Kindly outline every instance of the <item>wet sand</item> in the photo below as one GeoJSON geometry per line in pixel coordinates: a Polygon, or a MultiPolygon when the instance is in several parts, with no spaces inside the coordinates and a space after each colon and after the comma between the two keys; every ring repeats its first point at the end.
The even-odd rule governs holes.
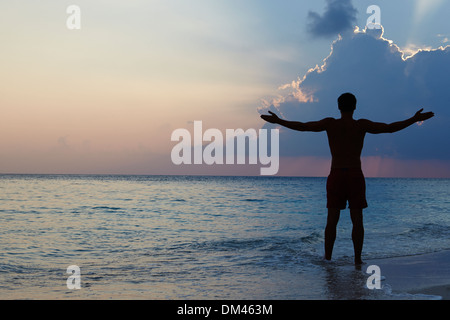
{"type": "Polygon", "coordinates": [[[384,282],[390,285],[393,293],[403,293],[420,294],[438,296],[443,300],[450,300],[450,250],[439,252],[419,255],[391,258],[371,260],[366,261],[368,266],[373,264],[379,266],[381,270],[381,275],[385,277],[384,282]]]}

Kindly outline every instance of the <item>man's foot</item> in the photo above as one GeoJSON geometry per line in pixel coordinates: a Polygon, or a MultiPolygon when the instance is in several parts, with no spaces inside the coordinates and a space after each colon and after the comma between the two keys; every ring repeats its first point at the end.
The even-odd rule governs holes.
{"type": "Polygon", "coordinates": [[[355,259],[355,266],[360,266],[364,264],[366,263],[364,262],[360,259],[355,259]]]}
{"type": "Polygon", "coordinates": [[[355,258],[355,269],[358,270],[362,270],[362,265],[366,264],[365,263],[365,261],[364,263],[361,259],[357,259],[357,261],[355,258]]]}

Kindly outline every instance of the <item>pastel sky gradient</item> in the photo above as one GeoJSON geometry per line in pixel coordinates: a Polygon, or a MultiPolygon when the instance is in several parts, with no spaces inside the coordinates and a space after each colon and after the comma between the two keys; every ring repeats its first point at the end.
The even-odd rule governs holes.
{"type": "MultiPolygon", "coordinates": [[[[330,46],[337,36],[323,37],[313,35],[307,28],[309,12],[324,13],[327,1],[217,0],[148,0],[118,1],[114,0],[34,1],[1,1],[0,37],[2,45],[0,64],[0,173],[141,174],[259,174],[259,166],[177,167],[171,163],[170,152],[175,143],[170,140],[171,133],[178,128],[191,129],[193,120],[202,120],[204,128],[262,128],[264,124],[257,112],[284,94],[278,89],[301,78],[330,54],[330,46]],[[81,8],[81,30],[68,30],[66,26],[66,8],[73,3],[81,8]]],[[[363,1],[351,3],[357,11],[354,22],[362,31],[368,17],[366,7],[376,3],[381,9],[381,21],[384,28],[383,37],[392,41],[402,50],[411,54],[420,49],[433,49],[450,43],[449,1],[433,0],[363,1]]],[[[411,176],[450,177],[450,161],[446,154],[437,154],[432,158],[410,155],[396,158],[389,155],[368,154],[362,161],[368,176],[411,176]]],[[[280,163],[280,175],[325,176],[329,168],[329,157],[325,153],[288,154],[280,163]]],[[[375,120],[397,121],[402,119],[381,116],[375,120]]],[[[411,115],[422,106],[407,105],[411,115]]],[[[331,105],[329,115],[337,117],[335,105],[331,105]]],[[[429,105],[438,117],[440,106],[429,105]]],[[[302,117],[303,113],[297,110],[296,116],[302,117]]]]}

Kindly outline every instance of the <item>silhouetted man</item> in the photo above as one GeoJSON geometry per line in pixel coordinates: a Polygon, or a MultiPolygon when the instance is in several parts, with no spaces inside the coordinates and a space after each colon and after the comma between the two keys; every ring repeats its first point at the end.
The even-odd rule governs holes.
{"type": "Polygon", "coordinates": [[[326,187],[327,193],[327,203],[328,213],[325,231],[325,260],[331,260],[333,248],[336,237],[336,229],[340,214],[340,210],[345,209],[348,201],[353,228],[352,235],[356,265],[362,264],[361,255],[364,236],[363,219],[362,210],[367,207],[365,192],[365,179],[361,169],[361,162],[360,157],[363,146],[364,138],[366,133],[376,134],[383,133],[392,133],[404,129],[416,122],[427,120],[434,116],[433,112],[422,113],[423,109],[419,110],[414,116],[408,119],[390,124],[375,122],[364,119],[354,120],[353,115],[357,102],[354,95],[350,93],[344,93],[338,99],[338,107],[341,113],[341,119],[328,118],[305,123],[280,119],[277,115],[270,111],[270,115],[261,115],[262,119],[271,123],[275,123],[294,130],[318,132],[326,131],[332,158],[331,168],[326,187]]]}

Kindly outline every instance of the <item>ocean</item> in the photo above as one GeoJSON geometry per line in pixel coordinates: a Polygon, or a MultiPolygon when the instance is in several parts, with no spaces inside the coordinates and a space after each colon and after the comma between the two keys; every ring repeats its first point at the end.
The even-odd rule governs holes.
{"type": "MultiPolygon", "coordinates": [[[[425,297],[389,290],[389,280],[383,281],[383,289],[368,289],[367,284],[368,274],[353,267],[353,247],[351,239],[351,222],[348,209],[341,212],[332,263],[323,262],[324,229],[326,221],[326,178],[280,177],[154,176],[83,175],[0,175],[0,299],[227,299],[412,299],[425,297]],[[79,266],[80,289],[70,289],[66,280],[73,275],[66,271],[69,266],[79,266]]],[[[364,211],[365,239],[362,260],[411,256],[450,250],[450,216],[449,179],[366,178],[368,206],[364,211]]]]}

